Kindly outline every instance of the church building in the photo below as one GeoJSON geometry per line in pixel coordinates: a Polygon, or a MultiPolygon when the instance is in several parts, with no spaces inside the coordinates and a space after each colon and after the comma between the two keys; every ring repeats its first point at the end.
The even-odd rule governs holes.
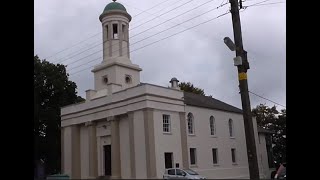
{"type": "MultiPolygon", "coordinates": [[[[73,179],[83,179],[105,177],[110,177],[114,179],[129,179],[162,178],[166,168],[178,167],[191,169],[208,178],[249,178],[248,161],[242,110],[214,98],[181,91],[179,87],[177,78],[168,79],[172,86],[166,87],[140,82],[140,74],[142,70],[137,64],[133,64],[130,59],[129,32],[129,25],[132,18],[123,5],[115,1],[107,4],[99,18],[101,22],[103,35],[103,61],[92,69],[94,77],[94,88],[86,91],[86,98],[85,102],[74,104],[61,108],[61,139],[62,173],[67,174],[73,179]]],[[[269,166],[272,162],[268,132],[258,128],[254,119],[257,152],[260,174],[261,178],[270,178],[270,170],[269,166]]]]}

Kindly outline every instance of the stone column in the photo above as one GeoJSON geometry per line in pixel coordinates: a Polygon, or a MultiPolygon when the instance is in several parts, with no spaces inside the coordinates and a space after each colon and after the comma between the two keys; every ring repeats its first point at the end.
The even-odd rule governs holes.
{"type": "Polygon", "coordinates": [[[96,129],[96,123],[90,121],[90,122],[85,123],[85,126],[88,127],[88,136],[89,154],[89,177],[90,177],[94,178],[98,176],[97,166],[98,162],[97,155],[97,146],[96,129]]]}
{"type": "Polygon", "coordinates": [[[73,125],[71,128],[71,153],[72,157],[71,174],[71,178],[74,179],[80,179],[81,177],[81,165],[80,148],[80,129],[79,125],[73,125]]]}
{"type": "Polygon", "coordinates": [[[188,155],[187,137],[186,126],[186,119],[185,112],[179,112],[180,121],[180,125],[181,141],[182,158],[182,168],[189,168],[188,155]]]}
{"type": "Polygon", "coordinates": [[[122,47],[123,36],[122,23],[121,21],[118,21],[118,28],[119,42],[119,55],[121,58],[123,50],[122,47]]]}
{"type": "Polygon", "coordinates": [[[146,157],[147,177],[148,178],[156,178],[156,166],[155,147],[154,127],[153,109],[149,108],[143,110],[144,118],[145,139],[146,157]]]}
{"type": "Polygon", "coordinates": [[[62,174],[65,173],[64,166],[64,161],[65,157],[64,153],[65,155],[64,148],[64,127],[61,127],[61,172],[62,174]]]}
{"type": "Polygon", "coordinates": [[[109,38],[109,47],[108,45],[109,53],[109,57],[112,57],[112,50],[113,52],[112,43],[113,39],[112,34],[113,36],[113,30],[112,23],[110,22],[108,22],[108,26],[109,30],[108,34],[109,38]]]}
{"type": "Polygon", "coordinates": [[[116,179],[121,178],[121,168],[120,149],[120,144],[119,125],[119,121],[120,119],[116,117],[112,117],[114,118],[111,118],[111,168],[111,177],[112,179],[116,179]]]}
{"type": "Polygon", "coordinates": [[[131,177],[132,179],[136,178],[136,174],[135,161],[135,150],[134,133],[134,125],[133,127],[134,112],[129,112],[128,115],[129,131],[129,137],[130,153],[130,161],[131,177]]]}

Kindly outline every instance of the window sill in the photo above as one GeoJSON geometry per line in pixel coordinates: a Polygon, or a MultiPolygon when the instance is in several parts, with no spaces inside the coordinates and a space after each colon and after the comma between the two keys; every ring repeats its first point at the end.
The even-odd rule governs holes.
{"type": "Polygon", "coordinates": [[[236,163],[232,163],[232,165],[239,165],[236,163]]]}
{"type": "Polygon", "coordinates": [[[198,168],[198,167],[195,163],[194,165],[190,165],[191,168],[198,168]]]}
{"type": "Polygon", "coordinates": [[[221,166],[218,164],[213,164],[214,168],[215,167],[221,166]]]}
{"type": "Polygon", "coordinates": [[[188,136],[197,136],[194,134],[188,134],[188,136]]]}
{"type": "Polygon", "coordinates": [[[211,138],[217,138],[217,136],[215,135],[210,135],[211,138]]]}
{"type": "Polygon", "coordinates": [[[170,132],[163,132],[164,135],[172,135],[172,133],[170,132]]]}
{"type": "Polygon", "coordinates": [[[235,139],[235,137],[230,137],[230,139],[235,139]]]}

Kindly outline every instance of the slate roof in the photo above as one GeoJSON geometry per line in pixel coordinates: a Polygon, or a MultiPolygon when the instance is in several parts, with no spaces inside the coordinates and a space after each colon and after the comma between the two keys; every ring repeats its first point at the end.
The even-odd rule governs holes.
{"type": "Polygon", "coordinates": [[[188,92],[184,92],[184,100],[186,105],[189,105],[194,106],[207,108],[214,109],[231,112],[238,113],[242,114],[242,110],[238,108],[223,102],[214,98],[207,96],[205,96],[188,92]]]}

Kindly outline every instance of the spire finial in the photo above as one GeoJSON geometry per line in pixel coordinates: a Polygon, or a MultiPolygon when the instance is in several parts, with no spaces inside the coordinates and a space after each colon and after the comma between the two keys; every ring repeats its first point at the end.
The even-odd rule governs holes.
{"type": "Polygon", "coordinates": [[[114,2],[117,0],[112,0],[114,2]]]}

